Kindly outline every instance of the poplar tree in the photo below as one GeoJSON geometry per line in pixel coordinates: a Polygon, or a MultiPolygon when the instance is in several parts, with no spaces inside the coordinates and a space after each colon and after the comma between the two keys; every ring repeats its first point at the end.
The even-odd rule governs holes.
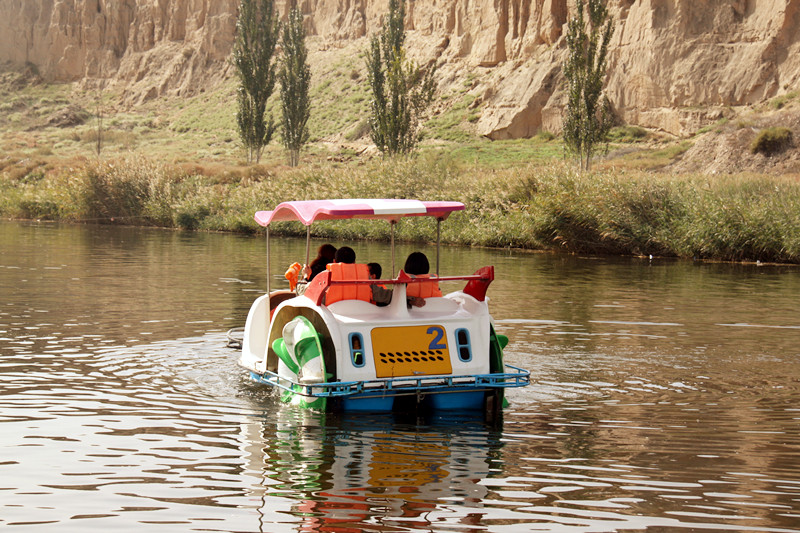
{"type": "Polygon", "coordinates": [[[589,170],[591,158],[600,143],[606,142],[612,119],[611,105],[603,90],[606,74],[608,45],[613,33],[613,19],[609,14],[604,0],[576,0],[576,14],[569,20],[566,37],[568,56],[563,68],[568,88],[568,100],[563,123],[563,133],[566,151],[578,157],[581,170],[589,170]]]}
{"type": "Polygon", "coordinates": [[[283,29],[282,45],[283,51],[283,62],[279,77],[281,88],[283,142],[289,153],[289,164],[294,167],[298,165],[300,150],[304,144],[308,141],[309,135],[307,124],[310,114],[309,90],[311,77],[310,68],[307,62],[307,49],[305,43],[305,33],[302,14],[298,8],[294,7],[289,14],[288,20],[283,29]]]}
{"type": "Polygon", "coordinates": [[[263,149],[270,141],[276,127],[272,116],[266,117],[266,104],[274,88],[276,67],[273,57],[277,40],[280,33],[280,23],[274,12],[272,0],[240,0],[239,13],[233,50],[233,61],[240,83],[237,94],[238,107],[236,119],[240,137],[247,151],[248,163],[259,162],[263,149]]]}
{"type": "Polygon", "coordinates": [[[422,115],[432,100],[435,87],[433,77],[435,68],[423,69],[406,58],[404,46],[405,34],[404,26],[405,8],[404,0],[389,0],[389,9],[380,34],[372,36],[366,55],[367,72],[371,93],[369,124],[373,141],[381,152],[391,155],[411,152],[420,140],[419,125],[422,115]]]}

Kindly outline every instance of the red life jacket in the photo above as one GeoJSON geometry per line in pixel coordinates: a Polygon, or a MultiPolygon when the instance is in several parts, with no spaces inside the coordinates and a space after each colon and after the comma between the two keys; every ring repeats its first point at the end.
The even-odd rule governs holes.
{"type": "MultiPolygon", "coordinates": [[[[330,286],[327,290],[325,298],[325,304],[329,305],[341,300],[349,300],[356,299],[371,302],[372,294],[371,286],[367,284],[336,284],[330,286]]],[[[329,263],[326,268],[331,272],[331,281],[356,280],[369,280],[369,270],[367,264],[329,263]]]]}
{"type": "MultiPolygon", "coordinates": [[[[419,297],[423,298],[436,297],[441,297],[442,295],[441,291],[438,285],[438,281],[432,279],[429,281],[414,283],[407,283],[406,293],[408,297],[419,297]]],[[[412,277],[419,278],[431,278],[430,274],[421,274],[412,277]]]]}

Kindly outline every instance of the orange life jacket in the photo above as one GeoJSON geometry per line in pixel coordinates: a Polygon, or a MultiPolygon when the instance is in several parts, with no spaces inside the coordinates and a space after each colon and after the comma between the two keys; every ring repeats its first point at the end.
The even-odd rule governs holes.
{"type": "MultiPolygon", "coordinates": [[[[327,290],[325,298],[325,304],[329,305],[341,300],[349,300],[356,299],[371,302],[372,294],[371,286],[367,284],[335,284],[330,286],[327,290]]],[[[369,270],[367,264],[329,263],[326,268],[331,272],[331,281],[356,280],[369,280],[369,270]]]]}
{"type": "MultiPolygon", "coordinates": [[[[406,293],[408,297],[419,297],[423,298],[436,297],[441,297],[442,295],[441,291],[438,285],[438,281],[432,279],[429,281],[414,283],[407,283],[406,293]]],[[[430,274],[420,274],[412,277],[419,278],[431,278],[430,274]]]]}
{"type": "Polygon", "coordinates": [[[285,278],[289,281],[290,285],[290,290],[294,291],[297,285],[299,275],[302,270],[302,266],[298,262],[294,262],[287,270],[285,273],[285,278]]]}

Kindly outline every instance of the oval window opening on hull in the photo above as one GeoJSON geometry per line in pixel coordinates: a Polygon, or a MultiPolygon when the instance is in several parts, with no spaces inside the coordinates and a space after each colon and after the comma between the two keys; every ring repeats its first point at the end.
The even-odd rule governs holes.
{"type": "Polygon", "coordinates": [[[364,344],[362,335],[359,333],[351,333],[349,336],[349,345],[352,364],[356,367],[363,367],[365,363],[364,350],[364,344]]]}
{"type": "Polygon", "coordinates": [[[461,362],[471,362],[472,356],[469,332],[467,329],[461,328],[456,331],[456,341],[458,357],[461,362]]]}

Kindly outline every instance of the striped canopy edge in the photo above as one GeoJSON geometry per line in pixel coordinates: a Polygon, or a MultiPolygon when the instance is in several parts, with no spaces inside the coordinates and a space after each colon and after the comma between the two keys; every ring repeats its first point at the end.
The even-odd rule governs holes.
{"type": "Polygon", "coordinates": [[[464,210],[464,204],[460,202],[444,201],[423,201],[407,199],[334,199],[332,200],[315,200],[283,202],[271,211],[257,211],[254,218],[259,225],[266,226],[277,221],[298,221],[307,226],[316,221],[359,218],[370,219],[382,219],[396,222],[401,218],[409,216],[430,216],[444,220],[454,211],[464,210]]]}

